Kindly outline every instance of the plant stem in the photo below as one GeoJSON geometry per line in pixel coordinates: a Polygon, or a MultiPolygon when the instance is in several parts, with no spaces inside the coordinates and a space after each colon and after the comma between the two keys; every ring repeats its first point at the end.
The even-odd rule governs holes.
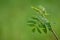
{"type": "Polygon", "coordinates": [[[56,39],[57,40],[58,40],[58,38],[56,34],[53,30],[54,29],[51,30],[53,34],[56,39]]]}

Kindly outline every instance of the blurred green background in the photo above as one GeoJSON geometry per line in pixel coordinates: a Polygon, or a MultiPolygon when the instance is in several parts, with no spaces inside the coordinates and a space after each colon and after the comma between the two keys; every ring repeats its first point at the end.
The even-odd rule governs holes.
{"type": "MultiPolygon", "coordinates": [[[[53,23],[52,27],[56,33],[58,37],[59,38],[60,38],[60,0],[0,0],[0,40],[55,40],[55,39],[52,33],[48,31],[48,33],[46,34],[42,33],[42,34],[37,33],[39,32],[32,33],[31,29],[33,28],[30,28],[30,27],[26,25],[26,21],[29,20],[27,19],[33,15],[35,15],[35,12],[31,9],[31,5],[37,6],[41,5],[46,8],[47,13],[48,11],[49,16],[47,16],[48,18],[52,23],[55,22],[55,27],[53,23]]],[[[59,40],[60,40],[60,39],[59,39],[59,40]]]]}

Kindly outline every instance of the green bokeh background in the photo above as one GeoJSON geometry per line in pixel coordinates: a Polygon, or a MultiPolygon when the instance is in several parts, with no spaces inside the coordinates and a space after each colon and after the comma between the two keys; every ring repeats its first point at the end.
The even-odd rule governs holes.
{"type": "MultiPolygon", "coordinates": [[[[51,23],[55,22],[55,27],[53,23],[52,27],[56,33],[58,37],[59,38],[60,38],[60,0],[0,0],[0,40],[55,40],[55,39],[52,33],[51,33],[49,30],[47,34],[44,34],[42,31],[42,34],[39,34],[37,31],[34,33],[33,34],[31,30],[33,29],[31,27],[27,26],[26,22],[30,16],[31,18],[31,16],[36,14],[35,13],[31,8],[31,5],[37,6],[42,5],[45,7],[47,12],[48,12],[49,16],[46,17],[51,21],[51,23]]],[[[60,39],[59,39],[59,40],[60,40],[60,39]]]]}

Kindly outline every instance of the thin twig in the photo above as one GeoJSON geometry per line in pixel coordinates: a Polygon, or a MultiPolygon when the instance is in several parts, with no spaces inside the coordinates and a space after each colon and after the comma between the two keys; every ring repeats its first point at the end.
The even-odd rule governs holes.
{"type": "Polygon", "coordinates": [[[58,40],[58,38],[56,34],[53,30],[54,29],[51,30],[53,34],[56,39],[57,40],[58,40]]]}

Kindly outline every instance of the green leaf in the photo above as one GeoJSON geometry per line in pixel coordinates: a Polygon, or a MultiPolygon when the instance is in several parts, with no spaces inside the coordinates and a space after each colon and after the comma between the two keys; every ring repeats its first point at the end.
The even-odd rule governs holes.
{"type": "Polygon", "coordinates": [[[28,21],[28,23],[31,23],[36,24],[36,21],[28,21]]]}
{"type": "Polygon", "coordinates": [[[36,25],[34,24],[27,24],[31,27],[34,27],[36,25]]]}
{"type": "Polygon", "coordinates": [[[39,19],[35,17],[32,17],[32,19],[39,21],[39,19]]]}
{"type": "Polygon", "coordinates": [[[38,25],[38,27],[42,28],[46,28],[46,26],[40,22],[38,25]]]}
{"type": "Polygon", "coordinates": [[[46,25],[51,32],[52,29],[50,23],[46,23],[46,25]]]}
{"type": "Polygon", "coordinates": [[[43,29],[44,33],[47,33],[47,29],[45,28],[43,29]]]}
{"type": "Polygon", "coordinates": [[[35,28],[34,29],[33,27],[32,32],[35,32],[35,28]]]}
{"type": "Polygon", "coordinates": [[[39,29],[40,28],[42,28],[44,27],[40,24],[38,24],[39,29]]]}
{"type": "Polygon", "coordinates": [[[41,31],[37,26],[37,30],[40,34],[41,32],[41,31]]]}
{"type": "Polygon", "coordinates": [[[38,24],[39,27],[42,27],[40,26],[42,25],[38,24]]]}
{"type": "Polygon", "coordinates": [[[46,28],[46,25],[42,23],[41,24],[43,28],[46,28]]]}
{"type": "Polygon", "coordinates": [[[40,9],[36,7],[32,6],[31,8],[37,12],[40,13],[40,9]]]}

